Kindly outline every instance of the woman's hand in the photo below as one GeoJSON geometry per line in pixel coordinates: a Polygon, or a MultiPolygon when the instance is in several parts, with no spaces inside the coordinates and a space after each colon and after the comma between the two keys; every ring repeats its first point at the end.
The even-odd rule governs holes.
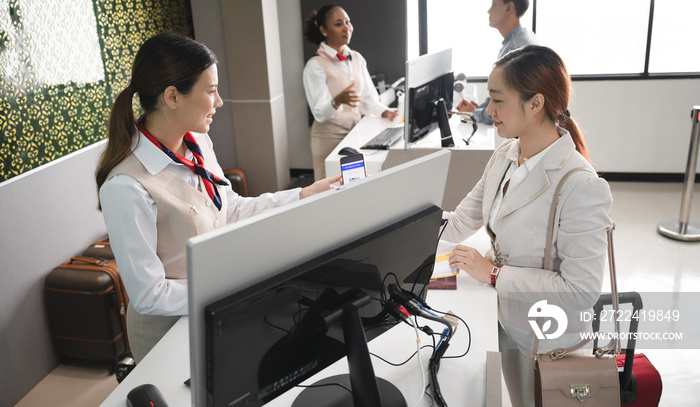
{"type": "Polygon", "coordinates": [[[318,181],[307,187],[302,188],[301,194],[302,198],[309,197],[321,192],[331,189],[335,188],[332,184],[339,182],[341,179],[341,175],[338,176],[326,178],[318,181]]]}
{"type": "Polygon", "coordinates": [[[357,92],[355,90],[355,81],[351,85],[345,89],[340,93],[334,97],[335,105],[338,106],[341,104],[346,104],[352,107],[356,107],[360,105],[361,99],[357,92]]]}
{"type": "Polygon", "coordinates": [[[490,261],[485,258],[475,249],[471,247],[461,245],[457,245],[450,255],[449,260],[449,264],[451,268],[463,270],[476,279],[482,282],[489,284],[491,283],[491,278],[490,273],[494,266],[490,261]]]}
{"type": "Polygon", "coordinates": [[[392,121],[398,116],[398,112],[396,110],[388,109],[382,113],[381,117],[389,119],[391,121],[392,121]]]}

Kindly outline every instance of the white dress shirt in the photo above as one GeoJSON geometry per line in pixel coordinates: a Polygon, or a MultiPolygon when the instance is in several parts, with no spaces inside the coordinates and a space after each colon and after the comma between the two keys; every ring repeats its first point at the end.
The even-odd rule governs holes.
{"type": "Polygon", "coordinates": [[[524,159],[523,165],[518,165],[518,161],[520,154],[520,140],[516,140],[510,147],[506,154],[506,158],[511,162],[503,180],[499,188],[499,192],[494,200],[489,216],[489,224],[493,224],[501,212],[502,208],[508,207],[508,203],[515,193],[515,192],[531,171],[541,160],[557,141],[551,144],[543,150],[532,157],[528,159],[524,159]],[[507,183],[508,187],[504,195],[503,190],[507,183]]]}
{"type": "MultiPolygon", "coordinates": [[[[184,315],[188,313],[186,279],[166,279],[162,262],[156,253],[157,243],[157,208],[153,199],[144,187],[130,175],[120,174],[108,180],[102,186],[99,192],[103,215],[120,273],[133,307],[138,313],[154,315],[184,315]]],[[[264,194],[256,198],[241,197],[229,187],[225,188],[228,201],[228,212],[227,223],[232,223],[287,203],[293,202],[299,199],[299,188],[290,190],[264,194]]],[[[140,132],[132,144],[133,153],[150,173],[155,174],[163,170],[170,171],[199,190],[199,177],[184,165],[173,161],[140,132]]],[[[192,133],[200,145],[205,144],[213,151],[211,140],[207,134],[192,133]]],[[[218,162],[205,162],[205,167],[210,170],[218,167],[218,162]]],[[[185,158],[193,160],[195,156],[187,149],[185,158]]]]}
{"type": "MultiPolygon", "coordinates": [[[[331,105],[332,97],[326,83],[326,75],[321,66],[315,59],[311,58],[306,64],[303,73],[303,82],[307,100],[315,120],[321,123],[333,118],[338,110],[352,108],[342,103],[337,110],[331,105]]],[[[350,51],[349,47],[345,46],[341,51],[345,55],[351,52],[352,58],[361,58],[363,68],[361,72],[355,73],[350,71],[350,65],[348,60],[335,62],[342,70],[352,77],[357,74],[365,85],[360,96],[362,100],[359,108],[362,115],[370,114],[379,117],[389,108],[380,102],[378,94],[367,68],[366,62],[359,52],[350,51]]],[[[339,54],[324,42],[320,44],[330,56],[339,54]]]]}

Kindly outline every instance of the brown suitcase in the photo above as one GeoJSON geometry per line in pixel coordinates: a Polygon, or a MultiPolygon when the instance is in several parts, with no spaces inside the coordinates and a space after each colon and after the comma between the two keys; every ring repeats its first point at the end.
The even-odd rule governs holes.
{"type": "Polygon", "coordinates": [[[83,252],[82,256],[86,257],[90,257],[104,259],[113,259],[115,258],[111,248],[110,242],[108,237],[98,240],[92,244],[83,252]]]}
{"type": "Polygon", "coordinates": [[[247,183],[244,171],[238,168],[223,168],[224,175],[228,180],[231,184],[233,191],[240,195],[244,197],[248,197],[248,190],[247,183]]]}
{"type": "Polygon", "coordinates": [[[50,328],[54,345],[62,361],[66,362],[72,359],[115,363],[129,351],[128,339],[126,332],[126,309],[129,301],[115,262],[87,257],[75,257],[52,270],[45,280],[45,298],[50,328]]]}

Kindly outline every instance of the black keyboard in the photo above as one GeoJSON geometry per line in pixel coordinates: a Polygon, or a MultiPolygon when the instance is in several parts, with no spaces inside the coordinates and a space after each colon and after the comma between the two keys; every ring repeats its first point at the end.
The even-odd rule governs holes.
{"type": "Polygon", "coordinates": [[[363,146],[362,145],[361,149],[371,149],[380,150],[387,149],[398,141],[403,137],[403,127],[389,127],[384,130],[363,146]]]}

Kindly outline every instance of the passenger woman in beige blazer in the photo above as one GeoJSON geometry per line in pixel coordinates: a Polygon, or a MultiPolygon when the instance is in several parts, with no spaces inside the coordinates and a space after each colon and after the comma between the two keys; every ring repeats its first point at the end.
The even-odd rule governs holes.
{"type": "Polygon", "coordinates": [[[325,159],[359,121],[363,115],[370,114],[393,120],[398,114],[381,103],[367,68],[367,63],[359,52],[350,50],[349,45],[353,32],[353,26],[348,15],[343,8],[333,5],[326,5],[315,11],[306,19],[304,33],[306,40],[319,47],[314,56],[308,60],[303,73],[303,81],[308,104],[315,119],[311,129],[311,147],[315,177],[316,181],[325,177],[325,159]]]}
{"type": "Polygon", "coordinates": [[[571,89],[570,78],[560,57],[549,48],[531,45],[505,55],[496,64],[488,79],[488,88],[491,99],[488,108],[500,137],[506,139],[495,151],[478,183],[454,211],[443,214],[448,221],[443,238],[456,243],[463,241],[483,226],[491,239],[492,247],[484,257],[472,247],[457,245],[450,256],[451,266],[465,271],[478,280],[494,286],[498,294],[499,339],[504,375],[513,406],[534,406],[534,362],[530,356],[535,336],[534,328],[530,325],[531,305],[540,300],[556,298],[568,317],[567,330],[561,337],[540,341],[540,349],[566,348],[580,341],[580,333],[590,329],[590,324],[580,320],[580,311],[589,310],[600,295],[606,258],[606,229],[613,225],[609,215],[612,199],[608,184],[594,173],[581,132],[568,111],[571,89]],[[558,197],[551,263],[553,271],[544,268],[546,232],[554,191],[562,176],[575,167],[585,167],[591,171],[578,171],[567,179],[558,197]]]}
{"type": "Polygon", "coordinates": [[[143,44],[134,59],[130,83],[117,97],[110,116],[108,143],[96,171],[96,179],[102,212],[115,256],[130,302],[127,312],[127,330],[133,358],[138,363],[188,308],[186,256],[186,239],[331,188],[331,184],[339,181],[339,177],[325,179],[307,187],[264,194],[255,198],[238,196],[223,177],[223,172],[217,161],[208,132],[216,111],[224,104],[218,93],[217,58],[205,45],[187,37],[167,33],[154,36],[143,44]],[[135,120],[132,101],[136,93],[145,114],[135,120]]]}

